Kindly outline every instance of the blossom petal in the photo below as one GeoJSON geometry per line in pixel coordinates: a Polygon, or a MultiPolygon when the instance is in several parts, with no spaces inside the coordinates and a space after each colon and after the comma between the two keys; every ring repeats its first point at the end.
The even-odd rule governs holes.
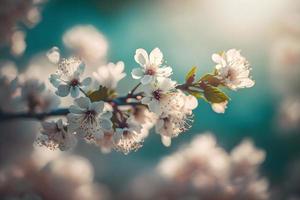
{"type": "Polygon", "coordinates": [[[255,85],[255,81],[251,80],[253,79],[247,78],[245,79],[243,79],[242,84],[241,83],[240,87],[244,87],[249,88],[254,86],[255,85]]]}
{"type": "Polygon", "coordinates": [[[84,79],[81,83],[83,86],[87,86],[91,84],[92,80],[90,77],[88,77],[84,79]]]}
{"type": "Polygon", "coordinates": [[[85,65],[81,60],[81,62],[78,66],[77,70],[76,71],[79,75],[83,74],[83,73],[85,69],[85,65]]]}
{"type": "Polygon", "coordinates": [[[141,68],[136,68],[132,70],[131,74],[134,79],[140,79],[142,76],[143,78],[144,72],[141,68]]]}
{"type": "Polygon", "coordinates": [[[162,114],[161,113],[161,111],[159,103],[155,101],[151,101],[148,105],[149,106],[149,110],[157,114],[158,115],[162,114]]]}
{"type": "Polygon", "coordinates": [[[172,68],[168,66],[166,67],[158,68],[157,70],[157,74],[158,74],[163,77],[169,77],[172,73],[172,68]]]}
{"type": "Polygon", "coordinates": [[[67,118],[69,123],[68,128],[68,132],[70,133],[74,133],[80,126],[81,116],[73,113],[69,113],[68,115],[67,113],[67,118]]]}
{"type": "Polygon", "coordinates": [[[102,130],[98,130],[98,131],[94,133],[95,138],[98,139],[102,139],[104,136],[104,132],[102,130]]]}
{"type": "Polygon", "coordinates": [[[122,137],[123,133],[123,129],[119,128],[116,128],[116,131],[113,137],[114,142],[115,142],[117,145],[122,137]]]}
{"type": "Polygon", "coordinates": [[[149,56],[150,60],[150,63],[155,65],[158,66],[162,64],[163,56],[163,55],[159,48],[156,48],[152,50],[149,56]]]}
{"type": "Polygon", "coordinates": [[[212,59],[214,62],[219,64],[222,63],[223,59],[219,54],[213,54],[212,57],[212,59]]]}
{"type": "Polygon", "coordinates": [[[164,91],[168,91],[175,88],[175,86],[176,82],[171,80],[171,79],[168,78],[158,77],[157,80],[160,85],[159,88],[164,91]]]}
{"type": "Polygon", "coordinates": [[[150,103],[151,99],[150,97],[145,97],[143,98],[142,98],[141,102],[142,104],[146,104],[146,105],[150,103]]]}
{"type": "Polygon", "coordinates": [[[81,97],[76,99],[75,98],[75,102],[80,108],[87,109],[85,110],[89,109],[89,107],[91,103],[89,98],[87,97],[81,97]]]}
{"type": "Polygon", "coordinates": [[[103,111],[104,106],[104,102],[102,101],[97,101],[99,102],[94,102],[90,104],[90,108],[89,109],[93,110],[97,113],[99,113],[103,111]]]}
{"type": "Polygon", "coordinates": [[[198,106],[198,102],[197,98],[191,95],[188,95],[186,98],[186,100],[185,105],[187,109],[192,110],[194,109],[198,106]]]}
{"type": "Polygon", "coordinates": [[[111,120],[106,119],[104,118],[105,119],[100,119],[99,123],[100,127],[108,131],[109,130],[112,128],[112,124],[111,120]]]}
{"type": "Polygon", "coordinates": [[[58,47],[54,47],[52,48],[48,51],[46,55],[47,55],[48,60],[53,63],[56,64],[59,62],[60,58],[60,52],[58,47]]]}
{"type": "Polygon", "coordinates": [[[76,114],[83,114],[84,112],[85,111],[81,108],[75,105],[71,105],[69,108],[69,112],[76,114]]]}
{"type": "Polygon", "coordinates": [[[145,75],[141,80],[141,83],[144,85],[151,83],[153,79],[153,76],[149,75],[145,75]]]}
{"type": "Polygon", "coordinates": [[[49,80],[52,85],[57,88],[60,84],[62,82],[58,79],[60,79],[60,76],[57,74],[51,74],[49,80]]]}
{"type": "Polygon", "coordinates": [[[58,96],[64,97],[68,96],[68,95],[70,91],[70,86],[68,85],[61,85],[63,84],[59,85],[57,90],[56,93],[58,96]]]}
{"type": "Polygon", "coordinates": [[[211,106],[214,111],[214,112],[219,113],[225,113],[225,109],[226,111],[228,101],[224,101],[226,102],[218,103],[213,103],[211,106]]]}
{"type": "Polygon", "coordinates": [[[162,144],[167,147],[171,146],[171,138],[163,135],[161,137],[162,144]]]}
{"type": "Polygon", "coordinates": [[[41,123],[42,126],[44,130],[50,131],[54,131],[56,128],[56,123],[52,122],[45,121],[41,123]]]}
{"type": "Polygon", "coordinates": [[[141,65],[141,66],[145,67],[145,64],[146,66],[149,62],[148,54],[145,50],[140,48],[141,49],[137,49],[134,57],[135,61],[141,65]]]}
{"type": "Polygon", "coordinates": [[[103,113],[101,116],[101,118],[111,119],[112,115],[113,117],[112,112],[106,111],[108,112],[103,113]]]}
{"type": "Polygon", "coordinates": [[[77,98],[75,97],[79,96],[80,91],[78,87],[76,85],[75,87],[71,87],[70,90],[71,95],[73,98],[77,98]]]}

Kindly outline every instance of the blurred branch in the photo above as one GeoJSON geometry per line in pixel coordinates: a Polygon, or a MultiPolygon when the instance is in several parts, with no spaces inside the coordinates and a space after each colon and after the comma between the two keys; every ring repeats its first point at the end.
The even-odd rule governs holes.
{"type": "Polygon", "coordinates": [[[56,116],[63,116],[68,114],[69,112],[70,111],[66,108],[61,108],[49,112],[39,113],[22,112],[18,113],[2,112],[0,112],[0,120],[1,122],[4,121],[16,119],[33,119],[42,120],[47,117],[56,116]]]}

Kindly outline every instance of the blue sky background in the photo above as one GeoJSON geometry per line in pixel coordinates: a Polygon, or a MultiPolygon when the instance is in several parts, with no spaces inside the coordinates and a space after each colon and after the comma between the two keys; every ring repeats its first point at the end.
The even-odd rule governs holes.
{"type": "MultiPolygon", "coordinates": [[[[154,165],[164,156],[172,152],[180,145],[191,140],[193,135],[207,131],[213,132],[221,145],[227,149],[231,149],[244,138],[252,138],[257,146],[267,150],[267,159],[263,166],[264,175],[275,182],[280,180],[283,171],[287,162],[299,157],[299,136],[287,137],[281,137],[275,123],[274,124],[276,111],[281,98],[272,85],[268,69],[271,31],[262,24],[256,23],[255,15],[244,19],[246,23],[238,26],[229,20],[235,19],[234,13],[225,12],[223,19],[214,16],[215,9],[200,1],[194,6],[189,6],[179,1],[126,1],[122,0],[106,1],[53,0],[46,4],[42,13],[42,21],[34,28],[27,31],[27,50],[22,58],[13,58],[17,63],[20,69],[28,63],[30,58],[41,51],[45,51],[54,46],[62,47],[62,36],[65,31],[78,24],[91,24],[101,31],[107,39],[109,44],[108,61],[115,62],[121,60],[125,62],[127,74],[130,74],[131,69],[137,66],[133,58],[135,49],[142,47],[149,51],[155,47],[160,47],[169,65],[173,66],[174,74],[173,78],[182,82],[185,74],[191,66],[198,65],[200,74],[212,70],[213,64],[211,57],[212,53],[233,48],[241,49],[243,54],[249,59],[253,69],[253,77],[256,81],[255,88],[233,92],[228,92],[232,100],[226,113],[222,115],[214,113],[204,101],[199,101],[199,106],[195,112],[195,120],[193,128],[174,140],[171,148],[166,148],[161,144],[159,136],[154,133],[145,141],[144,146],[138,152],[125,156],[118,153],[103,155],[97,148],[81,143],[74,152],[83,155],[91,160],[96,170],[96,179],[119,188],[134,174],[154,165]],[[267,29],[261,31],[261,26],[267,29]]],[[[122,82],[121,92],[137,83],[128,76],[122,82]]],[[[272,23],[269,16],[261,15],[263,23],[272,23]]],[[[9,56],[7,52],[2,51],[1,58],[9,56]]],[[[244,7],[244,4],[240,3],[239,7],[244,7]]]]}

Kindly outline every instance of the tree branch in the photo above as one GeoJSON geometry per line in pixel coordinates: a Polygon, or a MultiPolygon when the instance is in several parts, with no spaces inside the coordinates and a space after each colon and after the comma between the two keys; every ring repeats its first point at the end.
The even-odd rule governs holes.
{"type": "Polygon", "coordinates": [[[69,112],[68,108],[61,108],[48,112],[39,113],[21,112],[16,113],[4,112],[0,112],[0,122],[5,121],[16,119],[33,119],[42,120],[46,118],[46,117],[57,116],[63,116],[68,114],[69,112]]]}
{"type": "MultiPolygon", "coordinates": [[[[0,111],[0,122],[17,119],[30,119],[43,120],[48,117],[60,116],[64,116],[68,114],[70,109],[66,108],[58,108],[58,109],[47,112],[38,113],[30,112],[17,112],[19,113],[6,112],[0,111]]],[[[130,105],[134,106],[139,105],[143,105],[139,102],[135,101],[130,102],[129,99],[133,99],[142,94],[133,94],[135,91],[140,85],[139,83],[130,93],[126,96],[119,97],[107,102],[118,106],[130,105]]],[[[187,86],[186,84],[182,84],[175,87],[178,89],[185,90],[187,86]]]]}
{"type": "Polygon", "coordinates": [[[138,83],[128,94],[127,97],[132,97],[134,93],[141,84],[142,83],[138,83]]]}
{"type": "MultiPolygon", "coordinates": [[[[58,108],[58,109],[47,112],[38,113],[28,112],[20,112],[16,113],[10,112],[6,112],[0,111],[0,122],[17,119],[31,119],[42,120],[48,117],[60,116],[64,116],[68,114],[69,113],[69,109],[67,108],[58,108]]],[[[121,97],[117,98],[108,102],[119,106],[130,105],[134,106],[138,105],[142,105],[138,102],[128,102],[128,98],[126,97],[121,97]]]]}

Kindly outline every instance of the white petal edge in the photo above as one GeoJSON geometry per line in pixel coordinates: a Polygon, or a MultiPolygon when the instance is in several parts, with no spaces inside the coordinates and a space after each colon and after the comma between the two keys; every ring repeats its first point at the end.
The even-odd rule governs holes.
{"type": "Polygon", "coordinates": [[[138,49],[137,49],[134,57],[135,61],[139,64],[144,67],[149,63],[149,60],[148,53],[146,52],[147,51],[141,48],[140,48],[138,49]]]}

